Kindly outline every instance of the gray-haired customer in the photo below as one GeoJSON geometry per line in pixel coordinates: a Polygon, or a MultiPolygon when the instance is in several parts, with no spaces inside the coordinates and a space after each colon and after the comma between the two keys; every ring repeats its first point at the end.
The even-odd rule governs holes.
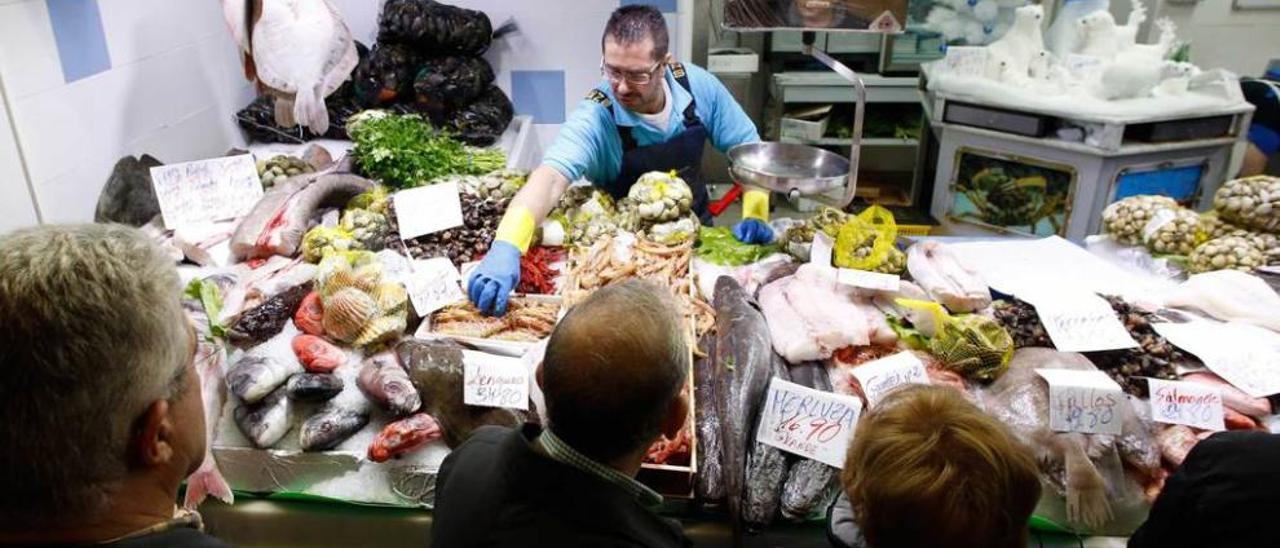
{"type": "Polygon", "coordinates": [[[689,544],[678,524],[659,517],[651,510],[662,501],[659,495],[634,479],[649,446],[663,434],[673,438],[682,428],[690,410],[684,388],[690,357],[675,302],[668,289],[648,282],[630,281],[604,288],[571,309],[552,333],[538,379],[544,393],[549,425],[545,431],[533,424],[517,430],[493,426],[482,427],[445,459],[437,479],[432,546],[684,546],[689,544]]]}
{"type": "Polygon", "coordinates": [[[179,281],[172,263],[141,231],[117,225],[73,225],[26,229],[0,236],[0,543],[103,544],[114,546],[226,546],[201,532],[198,514],[177,511],[175,501],[180,482],[200,465],[204,455],[205,429],[198,378],[193,365],[196,338],[179,304],[179,281]]]}

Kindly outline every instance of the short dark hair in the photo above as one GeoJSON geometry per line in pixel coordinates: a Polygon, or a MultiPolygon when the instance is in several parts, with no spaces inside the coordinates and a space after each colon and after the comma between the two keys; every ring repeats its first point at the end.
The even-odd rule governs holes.
{"type": "Polygon", "coordinates": [[[691,360],[681,315],[670,290],[651,282],[632,280],[602,288],[569,310],[550,336],[542,367],[542,383],[550,429],[571,447],[596,461],[605,462],[645,449],[660,434],[663,421],[673,400],[684,386],[691,360]]]}
{"type": "Polygon", "coordinates": [[[601,39],[602,51],[606,40],[610,37],[614,38],[619,44],[626,45],[642,42],[646,38],[651,38],[654,45],[653,57],[655,60],[662,59],[669,51],[669,36],[665,19],[660,11],[649,5],[628,5],[616,9],[610,16],[601,39]]]}

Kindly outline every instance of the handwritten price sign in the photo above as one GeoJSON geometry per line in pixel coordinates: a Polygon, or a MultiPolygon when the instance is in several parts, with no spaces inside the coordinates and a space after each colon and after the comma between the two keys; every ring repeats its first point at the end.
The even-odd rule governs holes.
{"type": "Polygon", "coordinates": [[[1050,427],[1053,431],[1117,435],[1121,433],[1121,417],[1118,406],[1129,405],[1118,384],[1101,371],[1089,371],[1058,369],[1040,369],[1036,371],[1049,385],[1050,427]]]}
{"type": "Polygon", "coordinates": [[[237,217],[248,213],[264,194],[252,155],[244,154],[227,157],[153,167],[150,171],[153,186],[165,225],[170,229],[189,227],[237,217]]]}
{"type": "Polygon", "coordinates": [[[415,310],[419,316],[426,316],[447,305],[462,300],[465,296],[460,286],[461,275],[449,259],[444,257],[437,257],[431,259],[414,261],[405,284],[415,310]]]}
{"type": "Polygon", "coordinates": [[[845,455],[862,409],[862,402],[854,397],[824,392],[775,378],[771,382],[757,432],[758,441],[801,456],[817,460],[837,468],[843,468],[845,455]]]}
{"type": "Polygon", "coordinates": [[[1209,430],[1219,431],[1225,429],[1223,403],[1220,391],[1215,387],[1197,383],[1148,379],[1152,417],[1156,422],[1184,425],[1209,430]]]}
{"type": "Polygon", "coordinates": [[[1135,348],[1139,346],[1129,334],[1110,305],[1103,299],[1093,294],[1080,292],[1071,294],[1034,294],[1024,298],[1035,306],[1037,313],[1056,348],[1064,352],[1083,352],[1135,348]]]}
{"type": "Polygon", "coordinates": [[[529,371],[523,359],[499,356],[478,352],[464,351],[464,403],[468,405],[528,410],[529,392],[529,371]]]}
{"type": "Polygon", "coordinates": [[[1280,392],[1280,343],[1280,337],[1265,329],[1245,324],[1225,324],[1207,321],[1196,321],[1182,324],[1162,323],[1153,324],[1154,329],[1176,346],[1199,357],[1207,367],[1231,384],[1253,397],[1265,397],[1280,392]]]}
{"type": "Polygon", "coordinates": [[[851,372],[858,379],[871,407],[876,405],[886,394],[894,389],[907,384],[929,384],[924,364],[909,350],[855,367],[851,372]]]}

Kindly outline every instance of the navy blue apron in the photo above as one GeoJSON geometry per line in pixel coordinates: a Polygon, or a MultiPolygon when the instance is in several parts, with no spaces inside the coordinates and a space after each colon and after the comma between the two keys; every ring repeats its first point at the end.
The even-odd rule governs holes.
{"type": "MultiPolygon", "coordinates": [[[[672,63],[670,67],[676,80],[691,96],[691,101],[683,113],[684,130],[665,142],[639,147],[631,129],[616,124],[623,146],[621,169],[619,175],[614,181],[597,185],[616,199],[624,198],[637,179],[647,172],[676,170],[681,178],[690,186],[692,193],[692,208],[704,225],[710,226],[712,217],[708,209],[709,196],[705,183],[699,174],[705,142],[710,134],[696,113],[696,99],[692,99],[693,95],[687,74],[680,63],[672,63]]],[[[587,97],[608,107],[608,97],[594,89],[587,97]]],[[[673,101],[675,97],[667,97],[667,101],[673,101]]]]}

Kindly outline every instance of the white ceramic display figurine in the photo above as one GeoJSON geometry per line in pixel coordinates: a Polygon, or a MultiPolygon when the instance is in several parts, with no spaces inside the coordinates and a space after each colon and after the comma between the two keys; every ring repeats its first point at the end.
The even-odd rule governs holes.
{"type": "Polygon", "coordinates": [[[1112,15],[1107,11],[1096,11],[1082,18],[1079,23],[1081,30],[1082,44],[1077,53],[1096,57],[1105,61],[1111,61],[1119,52],[1131,48],[1135,43],[1139,25],[1146,20],[1146,9],[1140,1],[1136,0],[1125,25],[1121,26],[1117,25],[1112,15]]]}
{"type": "Polygon", "coordinates": [[[1135,43],[1120,53],[1125,54],[1139,55],[1154,60],[1162,60],[1169,56],[1173,49],[1176,41],[1176,26],[1169,18],[1161,18],[1154,23],[1159,33],[1156,43],[1151,44],[1139,44],[1135,43]]]}
{"type": "Polygon", "coordinates": [[[1155,62],[1136,56],[1123,56],[1104,68],[1100,78],[1100,86],[1098,96],[1107,100],[1125,99],[1151,96],[1154,88],[1164,80],[1182,77],[1186,71],[1182,63],[1171,61],[1161,61],[1155,62]]]}
{"type": "Polygon", "coordinates": [[[1026,83],[1029,79],[1033,61],[1039,61],[1044,49],[1041,25],[1044,17],[1042,5],[1028,5],[1016,9],[1014,22],[1011,28],[998,40],[987,46],[989,60],[993,63],[1005,62],[999,78],[1000,81],[1016,84],[1026,83]]]}
{"type": "Polygon", "coordinates": [[[1162,81],[1152,89],[1152,96],[1157,97],[1165,97],[1185,94],[1188,90],[1191,80],[1202,73],[1199,68],[1189,63],[1176,62],[1173,68],[1174,75],[1168,77],[1162,81]]]}

